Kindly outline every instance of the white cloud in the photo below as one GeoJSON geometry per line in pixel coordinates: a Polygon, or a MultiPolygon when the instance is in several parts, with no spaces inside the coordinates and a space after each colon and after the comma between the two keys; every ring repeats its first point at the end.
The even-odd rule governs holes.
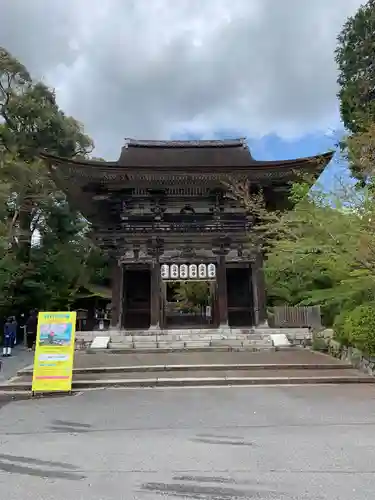
{"type": "Polygon", "coordinates": [[[219,129],[233,129],[253,137],[274,133],[289,138],[319,131],[329,133],[339,125],[334,51],[337,34],[348,15],[352,15],[362,2],[356,0],[180,0],[2,0],[0,21],[0,43],[22,60],[34,74],[56,87],[60,104],[66,111],[82,121],[97,145],[96,153],[110,159],[118,155],[124,137],[153,138],[167,138],[182,129],[209,137],[219,129]]]}

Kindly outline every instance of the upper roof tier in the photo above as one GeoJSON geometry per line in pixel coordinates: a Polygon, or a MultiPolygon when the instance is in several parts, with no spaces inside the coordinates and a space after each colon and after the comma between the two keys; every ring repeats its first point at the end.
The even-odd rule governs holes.
{"type": "Polygon", "coordinates": [[[165,141],[158,141],[146,140],[138,141],[131,139],[126,139],[125,145],[122,149],[118,163],[122,166],[134,166],[145,167],[149,166],[158,167],[173,167],[177,166],[190,167],[219,167],[228,166],[239,167],[247,166],[254,161],[244,139],[227,140],[165,141]]]}
{"type": "Polygon", "coordinates": [[[230,169],[243,170],[265,168],[306,168],[320,174],[333,156],[332,152],[314,156],[289,160],[273,161],[262,161],[256,160],[252,157],[245,139],[221,140],[212,140],[160,141],[127,139],[117,162],[107,162],[82,159],[69,159],[55,156],[44,152],[40,154],[42,158],[56,165],[63,163],[79,167],[93,167],[115,169],[123,168],[130,169],[155,169],[173,171],[189,170],[212,169],[222,171],[230,169]]]}

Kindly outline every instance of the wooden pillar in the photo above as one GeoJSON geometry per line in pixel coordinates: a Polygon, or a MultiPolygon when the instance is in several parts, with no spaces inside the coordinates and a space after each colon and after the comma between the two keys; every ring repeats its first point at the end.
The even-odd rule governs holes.
{"type": "Polygon", "coordinates": [[[165,305],[167,301],[167,288],[166,283],[161,280],[160,283],[160,290],[161,288],[160,297],[160,328],[162,329],[166,328],[165,306],[165,305]]]}
{"type": "Polygon", "coordinates": [[[217,321],[216,308],[217,310],[216,304],[217,300],[216,299],[216,283],[214,282],[210,282],[210,300],[209,305],[211,308],[211,314],[210,323],[211,327],[215,327],[218,325],[219,321],[217,321]]]}
{"type": "Polygon", "coordinates": [[[252,265],[252,286],[253,294],[254,310],[254,314],[255,326],[263,324],[267,321],[266,296],[266,285],[263,267],[263,257],[261,253],[258,253],[252,265]]]}
{"type": "Polygon", "coordinates": [[[122,311],[122,307],[123,299],[122,295],[123,289],[123,265],[119,264],[117,260],[113,260],[111,265],[112,271],[112,281],[111,285],[112,291],[111,316],[111,325],[110,325],[112,329],[121,329],[122,311]]]}
{"type": "Polygon", "coordinates": [[[217,299],[218,311],[217,315],[219,324],[219,328],[228,328],[228,315],[227,292],[226,262],[225,255],[222,254],[218,256],[217,267],[217,299]]]}
{"type": "Polygon", "coordinates": [[[151,314],[150,329],[154,330],[156,329],[160,329],[160,312],[161,302],[160,269],[160,264],[155,259],[151,265],[151,314]]]}

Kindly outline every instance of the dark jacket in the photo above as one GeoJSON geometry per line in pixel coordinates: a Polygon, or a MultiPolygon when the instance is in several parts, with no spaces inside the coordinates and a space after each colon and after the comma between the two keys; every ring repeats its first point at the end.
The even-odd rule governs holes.
{"type": "Polygon", "coordinates": [[[14,320],[10,321],[7,321],[4,326],[4,336],[8,338],[9,337],[13,339],[15,339],[17,331],[17,322],[14,320]]]}
{"type": "Polygon", "coordinates": [[[26,323],[26,330],[28,334],[36,334],[37,330],[37,321],[38,323],[37,316],[35,315],[30,315],[26,323]]]}

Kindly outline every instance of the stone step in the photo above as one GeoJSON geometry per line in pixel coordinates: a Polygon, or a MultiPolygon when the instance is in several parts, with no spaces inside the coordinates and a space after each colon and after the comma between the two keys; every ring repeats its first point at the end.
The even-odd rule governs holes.
{"type": "MultiPolygon", "coordinates": [[[[130,336],[127,332],[109,332],[111,340],[108,346],[111,349],[138,349],[142,350],[165,349],[169,350],[218,348],[239,349],[254,347],[260,350],[274,346],[278,348],[286,348],[290,345],[307,344],[311,339],[311,333],[306,329],[297,329],[258,328],[254,330],[228,329],[225,333],[216,329],[194,330],[168,330],[162,333],[150,334],[148,330],[139,335],[134,330],[130,336]]],[[[93,342],[102,332],[77,332],[77,349],[83,349],[89,347],[94,349],[93,342]]]]}
{"type": "Polygon", "coordinates": [[[226,340],[249,340],[258,341],[271,336],[267,335],[235,335],[227,336],[216,334],[218,335],[193,335],[171,335],[149,336],[127,336],[111,335],[111,341],[116,343],[143,342],[162,342],[183,341],[187,341],[191,340],[195,341],[226,340]]]}
{"type": "Polygon", "coordinates": [[[188,338],[184,339],[168,340],[162,338],[158,339],[149,339],[145,340],[135,339],[127,339],[117,342],[115,340],[111,339],[110,345],[121,345],[130,347],[145,346],[151,347],[152,346],[158,347],[176,346],[180,347],[187,346],[222,346],[228,346],[259,345],[257,344],[263,345],[272,344],[271,338],[253,339],[254,338],[234,339],[220,339],[200,338],[190,339],[188,338]]]}
{"type": "MultiPolygon", "coordinates": [[[[151,353],[171,353],[194,352],[198,353],[209,352],[248,351],[248,352],[273,351],[277,349],[269,344],[257,344],[235,345],[229,345],[227,344],[211,346],[207,343],[199,342],[195,343],[193,342],[189,343],[177,342],[175,343],[171,343],[163,346],[154,344],[138,344],[134,346],[119,344],[110,344],[108,349],[102,350],[102,351],[113,354],[120,353],[151,353]]],[[[88,348],[86,352],[95,353],[100,352],[98,350],[88,348]]]]}
{"type": "MultiPolygon", "coordinates": [[[[257,352],[241,351],[188,351],[165,353],[159,350],[156,354],[144,352],[114,354],[108,350],[93,354],[77,352],[74,359],[73,390],[118,387],[164,387],[254,385],[301,384],[344,384],[374,383],[375,379],[356,370],[347,364],[323,354],[300,348],[291,348],[284,351],[261,351],[257,352]]],[[[8,383],[0,386],[0,392],[31,391],[32,366],[26,370],[21,371],[19,376],[8,383]]]]}
{"type": "Polygon", "coordinates": [[[197,342],[202,341],[235,341],[239,340],[246,341],[270,341],[271,336],[267,334],[259,335],[225,335],[218,334],[214,335],[176,335],[144,336],[127,336],[111,335],[111,342],[126,343],[137,342],[141,343],[150,342],[170,342],[181,341],[185,342],[192,341],[197,342]]]}
{"type": "MultiPolygon", "coordinates": [[[[321,370],[325,371],[330,370],[354,370],[350,364],[324,363],[319,363],[311,364],[306,363],[274,364],[249,364],[243,363],[241,364],[193,364],[189,365],[185,364],[171,365],[135,365],[113,366],[95,366],[84,368],[73,368],[73,375],[82,374],[113,374],[126,373],[153,372],[157,373],[162,372],[198,371],[247,371],[251,372],[260,370],[263,374],[266,371],[303,370],[321,370]]],[[[32,376],[33,372],[32,366],[17,371],[18,376],[32,376]]]]}
{"type": "Polygon", "coordinates": [[[97,336],[104,335],[108,335],[113,339],[120,339],[133,338],[140,340],[148,338],[157,339],[164,337],[165,339],[178,340],[188,338],[206,338],[213,339],[228,338],[239,339],[251,337],[260,339],[266,336],[277,334],[284,334],[291,338],[302,337],[306,336],[311,338],[311,333],[305,328],[259,328],[251,329],[229,328],[224,330],[216,329],[183,329],[151,331],[149,330],[137,330],[127,331],[121,330],[99,331],[76,332],[76,340],[91,340],[97,336]]]}
{"type": "MultiPolygon", "coordinates": [[[[147,373],[139,374],[135,377],[131,373],[129,377],[116,377],[110,378],[107,373],[105,378],[99,378],[95,374],[92,379],[86,375],[75,377],[72,386],[72,391],[99,388],[117,388],[168,387],[229,386],[276,385],[351,384],[371,384],[375,383],[375,378],[366,375],[341,373],[327,373],[318,370],[309,372],[308,376],[302,371],[290,371],[282,374],[275,372],[265,372],[267,376],[254,371],[250,377],[247,371],[245,376],[240,376],[235,372],[220,372],[213,374],[213,372],[200,372],[199,376],[191,376],[191,372],[179,372],[177,376],[173,371],[163,375],[163,377],[151,376],[147,373]]],[[[16,380],[6,384],[0,384],[0,392],[9,393],[31,391],[31,378],[27,380],[16,380]]]]}

